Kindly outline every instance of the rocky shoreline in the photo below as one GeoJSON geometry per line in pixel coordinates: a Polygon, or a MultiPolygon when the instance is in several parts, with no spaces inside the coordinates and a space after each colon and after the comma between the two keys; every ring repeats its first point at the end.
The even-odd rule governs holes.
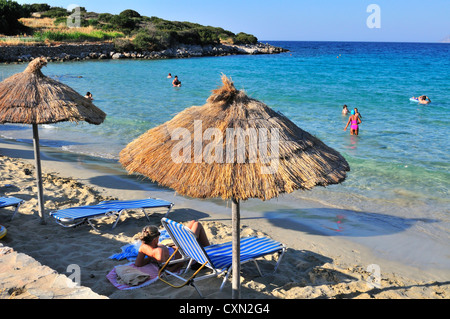
{"type": "Polygon", "coordinates": [[[252,45],[232,45],[228,44],[208,45],[204,46],[198,45],[182,45],[164,50],[160,51],[128,52],[118,52],[115,48],[113,43],[102,43],[100,44],[63,44],[51,46],[43,45],[26,45],[0,46],[0,62],[4,63],[27,62],[32,60],[36,57],[42,56],[46,57],[48,61],[57,61],[61,62],[68,61],[77,61],[95,59],[155,59],[178,58],[200,57],[209,56],[243,55],[268,54],[277,54],[289,51],[285,49],[267,44],[259,43],[252,45]]]}

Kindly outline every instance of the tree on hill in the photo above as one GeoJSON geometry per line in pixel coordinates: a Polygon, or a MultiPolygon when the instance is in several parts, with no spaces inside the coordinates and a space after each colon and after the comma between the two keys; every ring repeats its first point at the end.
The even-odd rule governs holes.
{"type": "Polygon", "coordinates": [[[139,13],[133,10],[129,9],[123,11],[118,15],[120,16],[130,18],[139,18],[142,16],[139,13]]]}
{"type": "Polygon", "coordinates": [[[21,32],[26,32],[30,30],[17,20],[25,16],[26,16],[26,12],[21,5],[14,1],[6,0],[0,0],[0,34],[10,35],[14,35],[21,32]]]}
{"type": "Polygon", "coordinates": [[[245,32],[241,32],[237,34],[235,38],[235,42],[241,44],[256,44],[258,40],[257,39],[256,37],[250,34],[244,33],[245,32]]]}
{"type": "Polygon", "coordinates": [[[50,10],[51,6],[47,4],[40,4],[34,3],[36,4],[26,4],[22,5],[23,9],[30,15],[35,12],[44,12],[50,10]]]}

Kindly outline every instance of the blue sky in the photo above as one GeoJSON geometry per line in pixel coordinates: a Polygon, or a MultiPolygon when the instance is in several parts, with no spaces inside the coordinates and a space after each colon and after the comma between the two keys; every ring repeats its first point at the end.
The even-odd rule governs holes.
{"type": "Polygon", "coordinates": [[[261,41],[270,40],[325,41],[377,41],[400,42],[438,42],[450,35],[450,0],[444,0],[322,0],[227,0],[223,1],[205,0],[183,0],[179,1],[159,0],[100,0],[22,1],[17,3],[47,3],[52,6],[57,6],[66,8],[73,4],[85,7],[88,11],[117,14],[126,9],[132,9],[146,16],[156,16],[168,20],[187,21],[224,28],[235,33],[246,32],[254,35],[261,41]],[[376,4],[380,9],[380,28],[368,28],[366,21],[373,12],[367,12],[367,7],[371,4],[376,4]]]}

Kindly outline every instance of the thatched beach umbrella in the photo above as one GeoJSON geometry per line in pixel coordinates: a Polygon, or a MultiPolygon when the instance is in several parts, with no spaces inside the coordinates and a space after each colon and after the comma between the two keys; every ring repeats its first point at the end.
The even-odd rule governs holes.
{"type": "Polygon", "coordinates": [[[242,91],[237,90],[232,81],[223,75],[223,87],[214,90],[204,106],[193,106],[182,111],[171,120],[146,132],[123,149],[120,154],[120,163],[131,173],[139,173],[162,185],[176,190],[179,194],[197,198],[212,198],[219,197],[232,200],[233,248],[233,298],[239,298],[240,291],[239,274],[240,201],[255,198],[266,200],[301,189],[306,190],[318,186],[325,186],[342,182],[350,168],[346,160],[337,152],[310,134],[304,131],[283,115],[273,110],[263,103],[249,97],[242,91]]]}
{"type": "Polygon", "coordinates": [[[85,121],[91,124],[101,124],[107,115],[89,100],[85,98],[68,86],[43,75],[41,68],[47,64],[46,59],[41,57],[33,60],[23,72],[14,75],[6,79],[0,83],[0,123],[15,123],[32,124],[33,132],[33,140],[36,164],[36,176],[38,187],[38,196],[39,212],[42,223],[45,223],[43,197],[39,144],[38,128],[38,124],[48,124],[66,121],[70,121],[74,122],[85,121]]]}

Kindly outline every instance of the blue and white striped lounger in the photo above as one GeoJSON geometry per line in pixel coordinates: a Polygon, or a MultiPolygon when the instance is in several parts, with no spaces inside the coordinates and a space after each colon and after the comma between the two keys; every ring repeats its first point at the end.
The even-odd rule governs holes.
{"type": "Polygon", "coordinates": [[[0,197],[0,208],[8,207],[13,206],[15,207],[15,209],[11,218],[11,220],[15,217],[16,213],[17,213],[20,206],[23,202],[23,200],[15,197],[0,197]]]}
{"type": "MultiPolygon", "coordinates": [[[[168,271],[166,272],[184,282],[180,287],[189,284],[193,286],[201,296],[201,293],[195,285],[195,281],[217,276],[223,273],[227,273],[220,287],[221,291],[232,270],[232,242],[227,242],[222,244],[212,245],[205,247],[201,247],[192,231],[181,224],[164,217],[162,223],[182,255],[190,261],[185,273],[189,270],[191,263],[195,261],[200,264],[211,269],[212,273],[199,277],[193,277],[186,279],[168,271]]],[[[263,256],[277,253],[279,257],[274,269],[276,271],[287,248],[281,243],[266,237],[244,237],[240,239],[240,261],[242,264],[253,260],[261,276],[262,274],[258,265],[256,259],[263,256]]]]}
{"type": "Polygon", "coordinates": [[[133,209],[141,209],[144,213],[148,221],[149,219],[148,215],[145,209],[153,209],[162,208],[167,209],[166,216],[170,211],[174,204],[165,200],[148,198],[150,199],[122,201],[105,201],[95,205],[74,207],[52,212],[49,214],[55,219],[57,223],[64,227],[74,227],[85,222],[89,223],[90,226],[95,229],[94,225],[91,222],[91,220],[110,216],[117,216],[112,228],[115,228],[120,218],[123,211],[133,209]]]}

